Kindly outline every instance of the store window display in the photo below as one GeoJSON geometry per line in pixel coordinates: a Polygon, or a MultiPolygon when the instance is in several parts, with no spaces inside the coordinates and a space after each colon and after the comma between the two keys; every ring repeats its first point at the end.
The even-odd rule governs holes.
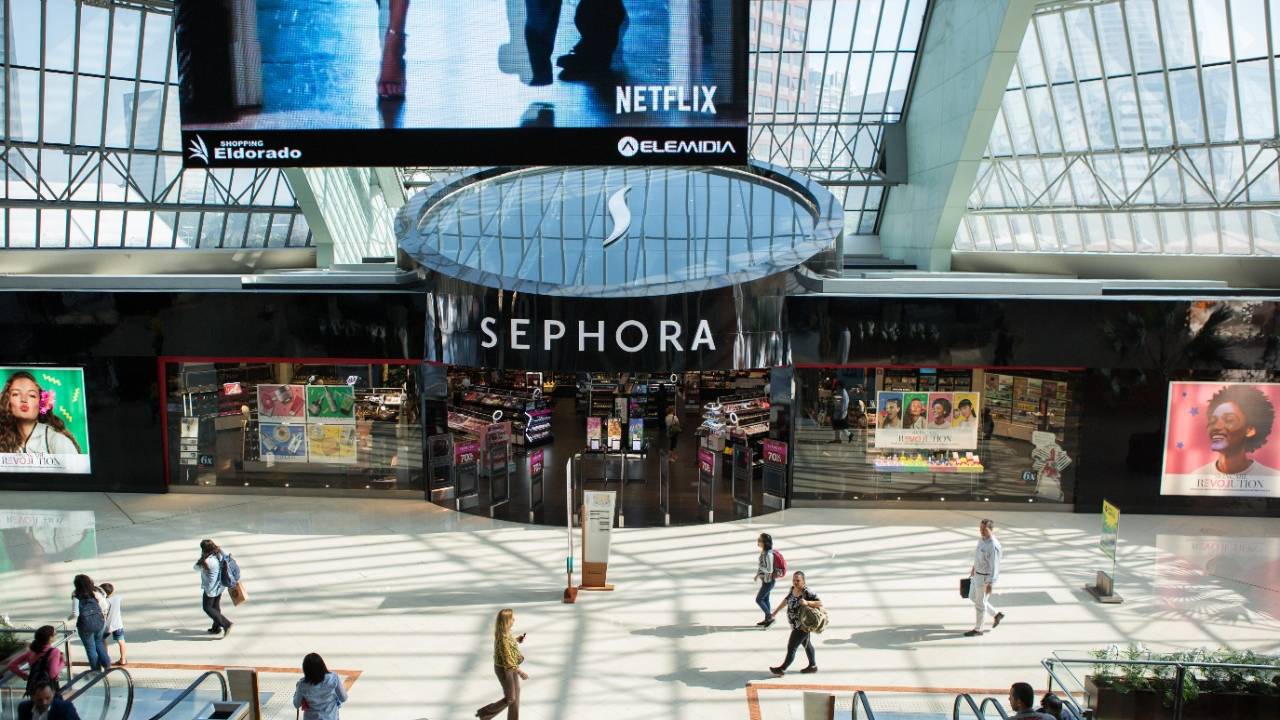
{"type": "Polygon", "coordinates": [[[797,427],[795,457],[795,497],[800,500],[959,500],[1070,503],[1073,496],[1079,409],[1072,402],[1072,389],[1080,380],[1073,373],[1052,371],[1020,372],[981,369],[883,368],[799,370],[801,419],[797,427]],[[828,444],[830,389],[838,379],[845,385],[863,385],[870,400],[866,426],[854,428],[852,443],[828,444]]]}
{"type": "Polygon", "coordinates": [[[170,483],[175,487],[258,487],[339,490],[422,491],[424,487],[421,422],[417,364],[379,364],[343,365],[318,362],[166,362],[169,464],[170,483]]]}

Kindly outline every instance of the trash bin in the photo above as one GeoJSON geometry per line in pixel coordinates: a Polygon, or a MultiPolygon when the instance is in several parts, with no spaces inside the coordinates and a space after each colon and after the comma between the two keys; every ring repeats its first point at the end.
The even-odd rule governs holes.
{"type": "Polygon", "coordinates": [[[215,702],[210,703],[195,716],[195,720],[244,720],[249,717],[250,707],[248,703],[240,702],[215,702]]]}

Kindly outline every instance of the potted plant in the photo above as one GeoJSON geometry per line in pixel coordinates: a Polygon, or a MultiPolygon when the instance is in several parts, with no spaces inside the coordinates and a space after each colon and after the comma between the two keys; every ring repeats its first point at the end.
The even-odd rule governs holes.
{"type": "Polygon", "coordinates": [[[5,617],[0,617],[0,673],[3,673],[3,669],[13,657],[25,649],[29,641],[26,633],[10,624],[6,615],[5,617]]]}
{"type": "Polygon", "coordinates": [[[1166,720],[1179,694],[1182,702],[1182,720],[1250,720],[1267,717],[1280,717],[1280,672],[1273,668],[1280,664],[1280,656],[1261,655],[1251,651],[1237,652],[1224,649],[1211,652],[1204,649],[1169,653],[1153,653],[1139,645],[1131,645],[1125,648],[1114,646],[1089,653],[1093,660],[1092,673],[1085,678],[1087,702],[1097,720],[1166,720]],[[1173,665],[1129,665],[1122,661],[1150,661],[1252,665],[1249,669],[1209,667],[1188,667],[1180,687],[1177,682],[1177,668],[1173,665]]]}

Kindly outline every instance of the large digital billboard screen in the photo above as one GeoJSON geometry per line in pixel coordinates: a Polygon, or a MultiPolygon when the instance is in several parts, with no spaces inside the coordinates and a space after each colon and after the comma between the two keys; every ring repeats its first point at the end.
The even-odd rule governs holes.
{"type": "Polygon", "coordinates": [[[184,155],[187,167],[478,165],[746,164],[748,0],[471,0],[467,2],[429,2],[425,0],[176,0],[175,19],[184,155]]]}
{"type": "Polygon", "coordinates": [[[1280,405],[1280,384],[1239,382],[1171,382],[1169,393],[1161,491],[1161,495],[1247,497],[1280,497],[1280,442],[1275,439],[1276,412],[1280,405]]]}
{"type": "Polygon", "coordinates": [[[0,385],[3,395],[0,404],[0,473],[45,473],[90,474],[89,435],[83,370],[79,368],[31,367],[0,367],[0,385]]]}

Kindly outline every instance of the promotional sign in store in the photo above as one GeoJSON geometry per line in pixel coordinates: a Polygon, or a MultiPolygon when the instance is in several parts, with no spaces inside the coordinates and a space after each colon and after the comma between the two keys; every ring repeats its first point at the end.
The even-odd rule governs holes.
{"type": "Polygon", "coordinates": [[[1100,538],[1100,549],[1115,565],[1116,559],[1116,552],[1118,541],[1118,525],[1121,509],[1104,499],[1102,509],[1102,528],[1100,538]]]}
{"type": "Polygon", "coordinates": [[[769,439],[762,440],[763,460],[767,463],[771,463],[777,465],[787,465],[788,447],[785,442],[769,439]]]}
{"type": "Polygon", "coordinates": [[[874,435],[876,449],[957,450],[972,450],[977,448],[980,411],[980,394],[975,392],[910,392],[882,391],[877,393],[877,423],[874,435]]]}

